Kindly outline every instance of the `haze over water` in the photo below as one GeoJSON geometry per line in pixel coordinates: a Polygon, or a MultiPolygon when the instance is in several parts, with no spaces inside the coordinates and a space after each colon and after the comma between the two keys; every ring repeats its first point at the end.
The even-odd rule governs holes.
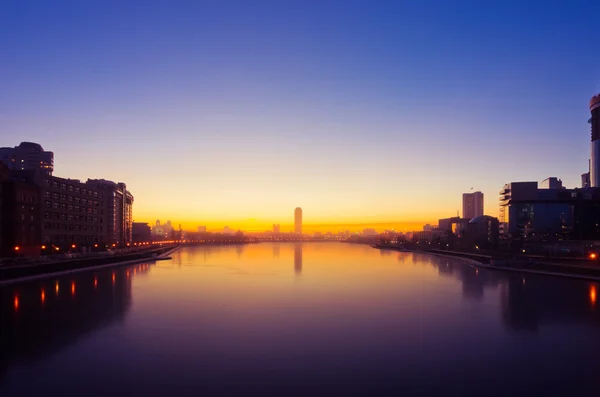
{"type": "Polygon", "coordinates": [[[252,392],[276,391],[296,394],[329,392],[393,394],[415,392],[461,395],[491,395],[572,394],[595,387],[600,365],[596,355],[600,347],[600,319],[596,299],[597,284],[582,281],[477,270],[459,261],[420,254],[376,250],[367,246],[335,243],[286,243],[212,247],[188,247],[176,252],[170,261],[111,269],[2,288],[0,395],[63,395],[197,395],[201,392],[247,395],[252,392]]]}

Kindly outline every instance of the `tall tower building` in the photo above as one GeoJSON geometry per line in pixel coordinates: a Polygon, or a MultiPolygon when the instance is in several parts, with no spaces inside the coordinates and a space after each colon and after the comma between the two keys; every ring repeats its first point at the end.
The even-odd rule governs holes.
{"type": "Polygon", "coordinates": [[[0,160],[9,168],[15,170],[41,170],[44,175],[52,175],[54,167],[53,156],[53,152],[43,150],[42,146],[36,143],[28,142],[21,142],[19,146],[13,148],[7,147],[0,148],[0,160]]]}
{"type": "Polygon", "coordinates": [[[294,232],[297,234],[302,234],[302,209],[299,207],[297,207],[294,212],[294,232]]]}
{"type": "Polygon", "coordinates": [[[482,216],[484,214],[483,193],[479,191],[471,193],[463,193],[463,218],[472,219],[478,216],[482,216]]]}
{"type": "Polygon", "coordinates": [[[589,121],[591,125],[591,146],[590,169],[590,187],[600,187],[600,94],[591,98],[589,105],[591,114],[589,121]]]}

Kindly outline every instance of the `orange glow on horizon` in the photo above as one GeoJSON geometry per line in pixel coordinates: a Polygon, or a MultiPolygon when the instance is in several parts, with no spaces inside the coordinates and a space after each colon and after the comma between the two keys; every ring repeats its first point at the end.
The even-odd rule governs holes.
{"type": "MultiPolygon", "coordinates": [[[[439,219],[448,218],[456,215],[454,213],[437,217],[427,221],[418,220],[402,221],[387,221],[383,219],[369,221],[369,220],[350,222],[303,223],[303,232],[308,234],[318,232],[324,233],[329,232],[336,233],[347,230],[353,233],[362,231],[366,228],[373,228],[380,231],[395,229],[397,231],[402,232],[421,231],[426,224],[437,225],[439,219]]],[[[188,220],[184,221],[171,221],[175,224],[181,224],[183,231],[196,232],[198,226],[206,226],[206,232],[221,233],[226,225],[233,230],[240,230],[248,232],[259,232],[272,231],[273,224],[279,224],[282,233],[294,232],[294,224],[290,222],[287,223],[278,221],[274,218],[272,221],[268,220],[261,221],[255,220],[229,220],[205,222],[188,220]]],[[[151,226],[155,224],[155,220],[141,220],[151,226]]]]}

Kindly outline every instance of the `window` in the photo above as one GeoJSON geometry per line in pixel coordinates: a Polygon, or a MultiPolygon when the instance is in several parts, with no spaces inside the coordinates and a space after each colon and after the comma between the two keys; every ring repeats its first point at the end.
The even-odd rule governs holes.
{"type": "Polygon", "coordinates": [[[86,205],[87,203],[87,199],[83,198],[81,200],[81,204],[82,204],[86,205]]]}
{"type": "Polygon", "coordinates": [[[67,201],[72,202],[73,202],[73,196],[68,195],[70,196],[67,197],[67,201]]]}
{"type": "Polygon", "coordinates": [[[52,184],[54,188],[59,188],[59,183],[56,181],[54,181],[53,184],[52,184]]]}
{"type": "Polygon", "coordinates": [[[68,190],[69,192],[73,192],[74,189],[72,185],[68,185],[68,190]]]}
{"type": "Polygon", "coordinates": [[[34,221],[34,217],[32,214],[30,217],[30,221],[34,221]]]}
{"type": "Polygon", "coordinates": [[[78,187],[75,188],[75,193],[80,193],[80,188],[78,187]]]}
{"type": "Polygon", "coordinates": [[[98,209],[96,208],[94,208],[93,211],[94,214],[98,214],[98,209]]]}
{"type": "Polygon", "coordinates": [[[52,194],[52,198],[55,199],[59,199],[60,195],[59,197],[59,193],[55,192],[53,193],[52,194]]]}
{"type": "Polygon", "coordinates": [[[94,191],[93,194],[93,195],[96,199],[98,196],[98,192],[94,191]]]}
{"type": "Polygon", "coordinates": [[[88,194],[87,193],[87,190],[86,189],[82,189],[83,196],[84,195],[88,194]]]}
{"type": "Polygon", "coordinates": [[[47,179],[44,181],[47,186],[51,186],[52,184],[51,180],[47,179]]]}
{"type": "Polygon", "coordinates": [[[67,219],[68,221],[72,221],[73,219],[73,215],[67,215],[67,219]]]}
{"type": "Polygon", "coordinates": [[[82,200],[78,197],[75,197],[75,203],[79,204],[81,201],[82,200]]]}
{"type": "Polygon", "coordinates": [[[44,197],[47,198],[51,198],[51,192],[49,191],[45,191],[44,193],[44,197]]]}
{"type": "Polygon", "coordinates": [[[60,196],[61,200],[67,200],[67,195],[65,194],[61,194],[60,196]]]}
{"type": "Polygon", "coordinates": [[[72,204],[68,204],[67,208],[68,208],[69,211],[72,211],[73,209],[73,205],[72,204]]]}
{"type": "Polygon", "coordinates": [[[45,212],[44,214],[44,218],[47,219],[51,219],[52,215],[51,212],[45,212]]]}
{"type": "Polygon", "coordinates": [[[68,206],[67,208],[67,204],[63,203],[61,203],[61,209],[66,210],[67,210],[68,206]]]}
{"type": "Polygon", "coordinates": [[[21,214],[21,220],[24,221],[25,220],[25,216],[22,212],[21,214]]]}
{"type": "Polygon", "coordinates": [[[87,209],[87,213],[91,214],[92,212],[92,208],[90,207],[88,208],[87,209]]]}
{"type": "Polygon", "coordinates": [[[62,219],[60,220],[66,220],[66,214],[61,214],[60,218],[62,219]]]}
{"type": "Polygon", "coordinates": [[[59,220],[60,218],[60,213],[54,213],[53,216],[54,219],[59,220]]]}
{"type": "Polygon", "coordinates": [[[52,206],[54,209],[58,209],[59,208],[59,204],[58,202],[54,202],[53,201],[52,206]]]}
{"type": "Polygon", "coordinates": [[[61,183],[60,186],[61,189],[66,190],[66,185],[65,183],[61,183]]]}
{"type": "Polygon", "coordinates": [[[80,206],[75,205],[77,206],[74,207],[76,212],[80,212],[80,206]]]}

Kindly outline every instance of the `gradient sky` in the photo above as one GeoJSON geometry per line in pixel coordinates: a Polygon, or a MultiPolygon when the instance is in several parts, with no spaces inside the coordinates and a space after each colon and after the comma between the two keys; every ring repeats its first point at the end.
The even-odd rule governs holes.
{"type": "Polygon", "coordinates": [[[558,176],[570,187],[578,186],[589,157],[588,99],[600,91],[600,52],[597,48],[598,1],[269,1],[141,1],[137,2],[107,1],[3,1],[0,7],[0,124],[1,146],[14,146],[27,139],[55,152],[55,175],[82,179],[99,177],[125,182],[135,196],[134,215],[136,221],[172,220],[190,227],[202,224],[262,229],[273,223],[291,225],[295,206],[303,207],[305,224],[321,224],[398,222],[423,223],[454,215],[461,206],[461,194],[472,189],[484,191],[486,214],[497,215],[498,192],[504,183],[558,176]]]}

